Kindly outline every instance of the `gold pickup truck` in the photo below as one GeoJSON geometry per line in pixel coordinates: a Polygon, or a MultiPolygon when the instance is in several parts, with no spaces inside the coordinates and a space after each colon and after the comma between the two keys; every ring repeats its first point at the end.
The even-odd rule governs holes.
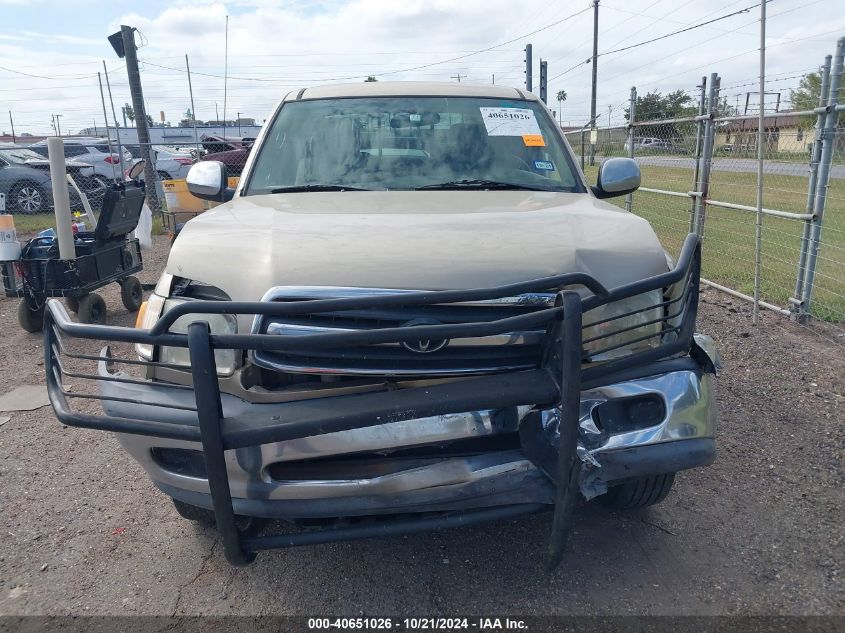
{"type": "Polygon", "coordinates": [[[245,565],[261,550],[470,524],[541,511],[554,511],[549,562],[560,561],[571,516],[581,501],[596,497],[618,508],[636,508],[659,502],[667,495],[678,471],[708,464],[716,457],[712,377],[719,363],[711,339],[695,333],[700,263],[700,241],[690,234],[675,261],[668,257],[648,222],[604,201],[638,189],[639,167],[627,158],[611,158],[602,163],[595,186],[587,183],[549,110],[533,95],[516,88],[439,83],[370,83],[303,88],[285,95],[260,133],[236,189],[227,188],[226,166],[213,160],[194,164],[186,180],[192,194],[221,204],[188,222],[172,246],[167,266],[134,328],[74,324],[58,301],[49,304],[45,329],[48,386],[57,417],[65,424],[114,432],[184,518],[217,523],[230,562],[245,565]],[[299,529],[267,530],[262,519],[280,519],[299,529]],[[89,341],[105,341],[86,354],[75,350],[89,341]],[[73,375],[73,391],[62,385],[73,375]]]}

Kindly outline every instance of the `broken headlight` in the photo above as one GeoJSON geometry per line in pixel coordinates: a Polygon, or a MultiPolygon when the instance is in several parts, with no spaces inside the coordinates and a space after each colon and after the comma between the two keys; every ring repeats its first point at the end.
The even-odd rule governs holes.
{"type": "MultiPolygon", "coordinates": [[[[169,292],[170,279],[167,284],[157,288],[143,304],[136,321],[136,327],[149,330],[161,316],[179,304],[199,300],[201,297],[191,297],[173,296],[166,298],[158,291],[169,292]]],[[[187,333],[188,326],[195,321],[206,321],[212,334],[237,334],[237,319],[231,314],[187,314],[178,318],[168,330],[173,333],[187,333]]],[[[158,362],[190,367],[190,354],[187,348],[161,346],[158,351],[158,362]]],[[[221,349],[214,351],[218,375],[231,375],[237,366],[239,358],[235,350],[221,349]]],[[[152,345],[138,344],[135,349],[139,356],[146,360],[153,360],[154,352],[152,345]]],[[[204,300],[211,297],[201,296],[204,300]]]]}
{"type": "Polygon", "coordinates": [[[583,314],[583,348],[590,358],[595,361],[609,360],[629,355],[655,347],[660,344],[664,313],[662,290],[654,290],[600,306],[583,314]]]}

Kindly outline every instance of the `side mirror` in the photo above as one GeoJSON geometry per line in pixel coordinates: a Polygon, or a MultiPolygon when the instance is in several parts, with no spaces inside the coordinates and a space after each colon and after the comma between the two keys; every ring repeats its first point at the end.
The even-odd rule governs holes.
{"type": "Polygon", "coordinates": [[[623,195],[634,192],[641,185],[641,176],[639,166],[632,158],[611,158],[606,160],[601,164],[597,179],[597,185],[591,188],[596,197],[603,199],[623,195]]]}
{"type": "Polygon", "coordinates": [[[127,172],[127,176],[128,176],[130,180],[135,180],[143,174],[145,169],[146,163],[143,159],[141,159],[131,166],[127,172]]]}
{"type": "Polygon", "coordinates": [[[221,202],[225,201],[227,189],[227,177],[225,164],[218,161],[200,161],[191,166],[186,178],[187,187],[190,193],[196,197],[207,200],[221,202]]]}

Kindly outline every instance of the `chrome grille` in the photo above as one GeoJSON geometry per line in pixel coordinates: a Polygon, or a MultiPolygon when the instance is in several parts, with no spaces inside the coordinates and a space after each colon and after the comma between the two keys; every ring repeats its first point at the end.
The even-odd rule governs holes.
{"type": "MultiPolygon", "coordinates": [[[[544,331],[517,331],[499,335],[452,339],[447,341],[426,341],[355,346],[296,351],[252,351],[252,362],[262,368],[299,373],[400,376],[442,376],[476,374],[532,368],[538,364],[544,331]]],[[[471,302],[395,308],[349,310],[292,317],[256,317],[252,332],[280,335],[301,335],[398,327],[411,325],[444,324],[491,321],[524,314],[553,305],[555,294],[536,293],[487,302],[471,302]]],[[[412,291],[385,289],[330,287],[279,287],[269,290],[263,301],[288,302],[395,294],[412,291]]]]}

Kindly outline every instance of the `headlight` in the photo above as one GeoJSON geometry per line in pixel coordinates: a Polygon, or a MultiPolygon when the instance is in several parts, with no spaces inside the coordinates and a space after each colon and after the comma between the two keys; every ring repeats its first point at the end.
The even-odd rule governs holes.
{"type": "Polygon", "coordinates": [[[663,328],[664,307],[660,305],[663,301],[662,290],[655,290],[601,306],[584,314],[583,338],[585,351],[596,361],[608,360],[625,356],[657,346],[661,341],[660,333],[663,328]],[[607,334],[610,335],[591,341],[590,339],[607,334]]]}
{"type": "MultiPolygon", "coordinates": [[[[233,315],[223,314],[187,314],[178,318],[168,330],[172,333],[187,333],[188,326],[195,321],[206,321],[212,334],[237,334],[237,321],[233,315]]],[[[156,294],[152,294],[142,307],[137,318],[136,327],[150,329],[162,315],[177,305],[194,300],[192,299],[175,297],[166,299],[156,294]]],[[[190,354],[188,348],[162,346],[159,350],[158,358],[159,362],[190,367],[190,354]]],[[[236,350],[223,349],[214,351],[218,375],[231,375],[237,366],[236,350]]],[[[138,344],[135,351],[143,358],[151,361],[153,357],[153,346],[138,344]]]]}

